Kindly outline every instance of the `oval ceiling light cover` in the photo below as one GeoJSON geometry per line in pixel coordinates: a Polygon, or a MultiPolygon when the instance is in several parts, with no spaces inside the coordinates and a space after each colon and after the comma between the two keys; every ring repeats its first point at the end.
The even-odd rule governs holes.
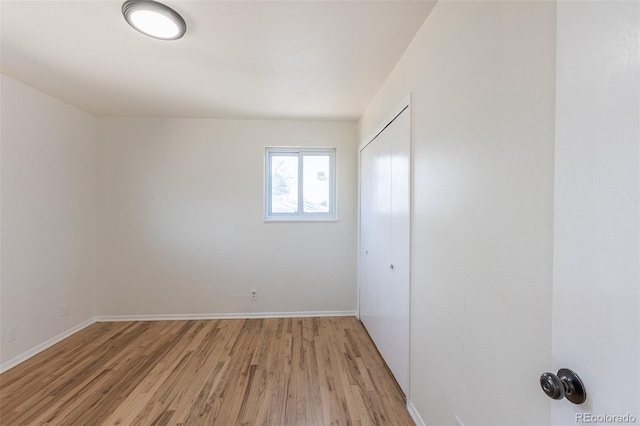
{"type": "Polygon", "coordinates": [[[183,18],[175,11],[166,5],[150,0],[128,0],[122,4],[122,12],[126,21],[135,29],[140,32],[151,37],[164,40],[175,40],[180,38],[186,33],[186,24],[183,18]]]}

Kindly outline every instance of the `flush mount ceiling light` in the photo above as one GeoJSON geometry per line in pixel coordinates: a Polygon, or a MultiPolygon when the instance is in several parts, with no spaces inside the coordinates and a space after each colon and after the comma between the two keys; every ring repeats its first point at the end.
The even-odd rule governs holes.
{"type": "Polygon", "coordinates": [[[122,4],[122,12],[126,21],[135,29],[140,32],[151,37],[164,40],[175,40],[181,38],[186,31],[186,24],[183,18],[175,11],[166,5],[150,0],[128,0],[122,4]]]}

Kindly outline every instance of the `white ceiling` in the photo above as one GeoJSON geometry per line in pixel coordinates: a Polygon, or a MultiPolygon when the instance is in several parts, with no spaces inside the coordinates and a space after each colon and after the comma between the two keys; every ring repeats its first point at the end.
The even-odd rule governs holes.
{"type": "Polygon", "coordinates": [[[161,41],[147,37],[130,28],[121,15],[121,1],[72,0],[68,1],[1,1],[1,56],[3,73],[96,115],[234,118],[278,118],[357,119],[391,71],[434,5],[434,1],[164,1],[183,16],[188,27],[185,37],[177,41],[161,41]]]}

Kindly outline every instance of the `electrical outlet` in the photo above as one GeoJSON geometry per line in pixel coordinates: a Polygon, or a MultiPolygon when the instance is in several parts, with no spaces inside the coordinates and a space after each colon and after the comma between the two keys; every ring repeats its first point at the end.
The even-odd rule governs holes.
{"type": "Polygon", "coordinates": [[[454,415],[455,426],[465,426],[464,424],[457,415],[454,415]]]}
{"type": "Polygon", "coordinates": [[[253,289],[251,290],[250,291],[250,300],[253,301],[257,301],[258,291],[257,289],[253,289]]]}
{"type": "Polygon", "coordinates": [[[69,315],[70,311],[70,305],[69,303],[65,303],[60,305],[59,306],[59,314],[61,318],[66,316],[69,315]]]}
{"type": "Polygon", "coordinates": [[[15,326],[11,326],[13,327],[9,327],[7,331],[7,340],[8,342],[12,342],[16,340],[17,338],[17,327],[15,326]]]}

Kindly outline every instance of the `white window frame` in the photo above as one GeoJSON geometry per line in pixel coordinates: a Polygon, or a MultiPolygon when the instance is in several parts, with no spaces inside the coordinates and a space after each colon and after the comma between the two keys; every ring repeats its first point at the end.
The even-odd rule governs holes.
{"type": "Polygon", "coordinates": [[[267,222],[284,222],[288,221],[295,222],[333,222],[337,221],[336,196],[336,148],[330,147],[265,147],[265,161],[264,220],[267,222]],[[278,156],[287,155],[298,157],[298,212],[294,213],[272,213],[272,201],[271,194],[272,182],[271,159],[274,155],[278,156]],[[323,213],[304,213],[303,206],[304,202],[303,193],[304,184],[303,163],[303,156],[313,156],[315,155],[329,156],[330,160],[329,180],[330,182],[329,190],[330,208],[329,212],[323,213]]]}

